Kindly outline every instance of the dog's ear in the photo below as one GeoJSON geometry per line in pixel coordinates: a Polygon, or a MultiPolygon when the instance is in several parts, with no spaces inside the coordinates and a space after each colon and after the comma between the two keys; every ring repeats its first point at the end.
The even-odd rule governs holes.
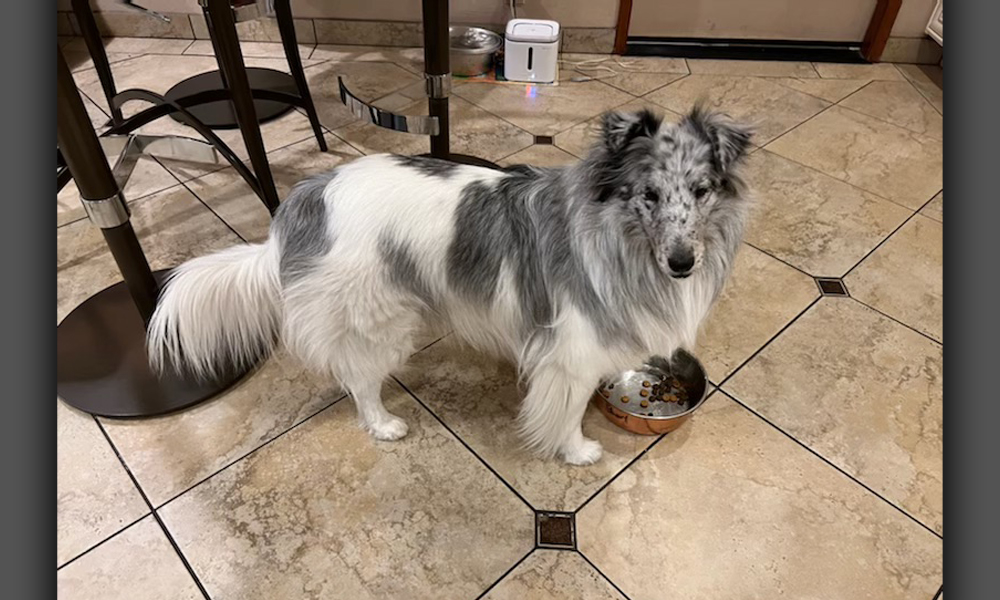
{"type": "Polygon", "coordinates": [[[644,109],[635,113],[609,112],[604,114],[602,118],[602,140],[607,149],[613,152],[617,152],[625,148],[633,140],[640,137],[653,137],[661,125],[661,118],[648,109],[644,109]]]}
{"type": "Polygon", "coordinates": [[[690,128],[712,145],[714,161],[719,172],[724,173],[742,161],[746,156],[753,133],[750,127],[737,123],[727,116],[720,113],[707,111],[700,103],[694,107],[689,115],[684,118],[682,125],[690,128]]]}

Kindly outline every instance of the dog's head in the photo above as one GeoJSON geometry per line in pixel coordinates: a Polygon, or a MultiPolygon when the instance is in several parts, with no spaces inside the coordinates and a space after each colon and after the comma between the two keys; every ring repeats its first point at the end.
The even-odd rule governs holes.
{"type": "Polygon", "coordinates": [[[750,144],[751,130],[722,115],[697,107],[677,124],[668,124],[648,110],[632,113],[610,112],[603,116],[601,138],[588,160],[598,187],[597,202],[612,203],[623,222],[625,235],[635,236],[640,243],[648,243],[658,265],[665,273],[678,278],[686,277],[698,268],[703,254],[705,231],[714,211],[736,195],[739,180],[735,171],[745,157],[750,144]]]}

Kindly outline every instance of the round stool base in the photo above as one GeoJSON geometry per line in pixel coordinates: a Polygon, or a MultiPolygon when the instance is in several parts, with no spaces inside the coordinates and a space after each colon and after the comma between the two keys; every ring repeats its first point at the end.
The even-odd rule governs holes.
{"type": "MultiPolygon", "coordinates": [[[[211,129],[238,129],[238,124],[230,100],[202,104],[188,108],[191,113],[211,129]]],[[[249,83],[251,89],[263,89],[298,94],[293,77],[290,74],[271,69],[248,67],[246,71],[249,83]]],[[[211,71],[188,78],[173,86],[164,96],[171,101],[205,91],[224,89],[220,71],[211,71]]],[[[259,123],[264,123],[282,116],[294,108],[293,105],[269,100],[254,100],[254,106],[259,123]]],[[[178,113],[172,113],[170,117],[179,122],[183,122],[178,113]]]]}
{"type": "MultiPolygon", "coordinates": [[[[67,404],[87,413],[108,417],[146,417],[165,414],[186,408],[213,397],[236,383],[246,373],[233,371],[215,381],[199,381],[170,373],[160,376],[150,371],[145,348],[145,327],[123,281],[105,289],[86,300],[69,314],[57,327],[57,394],[67,404]]],[[[161,283],[168,271],[159,271],[154,274],[161,283]]]]}

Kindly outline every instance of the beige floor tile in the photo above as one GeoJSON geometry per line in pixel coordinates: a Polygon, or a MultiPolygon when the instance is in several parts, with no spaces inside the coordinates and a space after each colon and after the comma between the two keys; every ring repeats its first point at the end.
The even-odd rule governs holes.
{"type": "Polygon", "coordinates": [[[891,63],[867,64],[822,63],[818,62],[813,65],[821,77],[835,79],[855,79],[899,81],[903,79],[902,75],[891,63]]]}
{"type": "Polygon", "coordinates": [[[943,339],[943,224],[917,214],[844,279],[851,295],[865,303],[940,341],[943,339]]]}
{"type": "MultiPolygon", "coordinates": [[[[277,42],[251,41],[241,41],[240,47],[243,57],[274,58],[285,59],[283,43],[277,42]]],[[[186,55],[196,55],[215,56],[211,40],[196,40],[182,53],[186,55]]],[[[300,59],[309,59],[315,45],[299,43],[299,51],[300,59]]]]}
{"type": "MultiPolygon", "coordinates": [[[[66,61],[72,72],[77,72],[94,68],[94,63],[88,51],[84,50],[63,50],[63,54],[66,61]]],[[[107,52],[106,55],[110,65],[111,64],[139,56],[141,55],[137,53],[129,53],[107,52]]]]}
{"type": "Polygon", "coordinates": [[[57,596],[62,600],[200,600],[203,596],[154,518],[149,516],[78,560],[59,570],[57,574],[57,596]]]}
{"type": "MultiPolygon", "coordinates": [[[[125,186],[124,193],[126,200],[130,202],[143,198],[151,194],[181,184],[178,180],[154,160],[148,157],[140,157],[130,178],[125,186]]],[[[57,195],[57,225],[61,226],[86,217],[78,189],[74,181],[70,180],[67,184],[57,195]]],[[[112,161],[118,157],[110,157],[112,161]]]]}
{"type": "Polygon", "coordinates": [[[655,439],[626,433],[609,422],[595,406],[588,407],[583,426],[584,435],[602,442],[605,455],[595,464],[582,467],[569,467],[559,459],[543,459],[523,447],[522,439],[515,433],[515,420],[524,391],[518,387],[516,371],[513,365],[470,351],[452,338],[447,338],[415,356],[399,379],[534,507],[540,510],[574,510],[655,439]]]}
{"type": "Polygon", "coordinates": [[[743,598],[903,599],[931,598],[942,580],[942,541],[854,483],[718,392],[688,424],[669,435],[577,514],[580,550],[632,600],[743,598]]]}
{"type": "Polygon", "coordinates": [[[692,75],[654,92],[644,97],[679,113],[686,113],[698,100],[705,100],[708,107],[727,112],[733,117],[755,126],[756,133],[752,141],[758,145],[764,144],[820,112],[829,105],[826,101],[794,90],[763,78],[701,75],[692,75]]]}
{"type": "Polygon", "coordinates": [[[704,365],[710,380],[717,382],[725,378],[819,296],[818,289],[811,278],[751,247],[744,245],[738,254],[732,276],[723,291],[715,307],[706,319],[695,353],[704,365]]]}
{"type": "MultiPolygon", "coordinates": [[[[155,194],[132,204],[132,224],[153,270],[175,267],[185,260],[239,243],[239,238],[189,192],[182,187],[176,187],[155,194]]],[[[110,285],[121,280],[121,276],[99,230],[87,221],[79,221],[58,229],[57,234],[57,316],[59,320],[84,299],[110,285]]]]}
{"type": "Polygon", "coordinates": [[[347,88],[358,97],[367,102],[372,102],[402,88],[421,81],[416,75],[395,64],[384,62],[325,62],[305,70],[313,99],[322,124],[331,131],[357,121],[352,112],[340,101],[338,77],[342,77],[347,88]]]}
{"type": "Polygon", "coordinates": [[[943,139],[943,116],[907,81],[876,81],[871,83],[839,104],[842,106],[905,128],[911,131],[937,139],[943,139]]]}
{"type": "Polygon", "coordinates": [[[552,145],[533,145],[525,149],[505,158],[497,163],[501,166],[507,166],[520,164],[524,164],[541,167],[559,167],[579,162],[576,157],[552,145]]]}
{"type": "Polygon", "coordinates": [[[563,551],[538,549],[534,551],[526,560],[519,565],[485,596],[483,600],[624,600],[623,596],[618,592],[577,553],[563,551]]]}
{"type": "Polygon", "coordinates": [[[57,563],[61,565],[148,513],[148,508],[99,428],[91,416],[77,411],[57,401],[57,563]]]}
{"type": "MultiPolygon", "coordinates": [[[[260,199],[252,191],[248,184],[231,167],[200,176],[185,183],[190,189],[244,239],[250,242],[261,242],[267,237],[271,220],[270,214],[260,199]]],[[[309,139],[272,152],[267,156],[279,198],[284,200],[295,184],[308,177],[331,170],[360,156],[358,152],[338,138],[327,134],[328,151],[324,153],[319,150],[314,139],[309,139]]],[[[166,162],[169,169],[176,170],[179,176],[192,175],[189,164],[166,162]]]]}
{"type": "Polygon", "coordinates": [[[601,80],[611,86],[637,96],[641,96],[653,91],[682,78],[687,76],[681,73],[621,73],[621,74],[601,80]]]}
{"type": "Polygon", "coordinates": [[[917,65],[901,64],[896,66],[906,79],[912,83],[915,87],[939,112],[943,113],[943,69],[935,65],[917,65]]]}
{"type": "Polygon", "coordinates": [[[423,74],[423,51],[421,47],[406,48],[375,46],[335,45],[321,44],[316,46],[311,58],[321,60],[327,60],[337,62],[387,62],[394,63],[415,74],[423,74]]]}
{"type": "Polygon", "coordinates": [[[627,57],[604,54],[574,53],[562,53],[560,57],[562,69],[577,69],[603,65],[620,72],[669,73],[685,74],[690,73],[685,59],[679,58],[655,57],[627,57]]]}
{"type": "Polygon", "coordinates": [[[725,389],[768,420],[937,531],[942,531],[942,347],[851,299],[826,298],[810,310],[725,385],[725,389]]]}
{"type": "Polygon", "coordinates": [[[919,212],[923,215],[943,223],[943,191],[936,196],[919,212]]]}
{"type": "Polygon", "coordinates": [[[568,83],[557,86],[541,86],[477,83],[464,83],[454,87],[454,94],[491,112],[535,135],[554,135],[614,107],[625,103],[632,99],[631,95],[598,81],[580,83],[568,83]]]}
{"type": "Polygon", "coordinates": [[[865,192],[819,172],[764,150],[751,155],[746,168],[745,178],[756,201],[746,240],[756,247],[814,276],[841,277],[912,214],[908,209],[865,192]]]}
{"type": "Polygon", "coordinates": [[[768,150],[819,170],[827,174],[915,210],[920,207],[942,188],[943,155],[941,142],[847,109],[834,106],[768,145],[768,150]]]}
{"type": "MultiPolygon", "coordinates": [[[[491,161],[495,161],[530,146],[535,141],[531,134],[503,119],[459,97],[452,97],[450,101],[450,143],[452,152],[476,156],[491,161]]],[[[396,132],[359,121],[355,121],[345,127],[335,130],[336,134],[367,154],[387,152],[402,154],[421,154],[429,151],[428,137],[396,132]]],[[[418,100],[401,109],[396,110],[399,114],[412,115],[427,115],[426,100],[418,100]]]]}
{"type": "MultiPolygon", "coordinates": [[[[188,39],[151,38],[133,37],[115,37],[103,39],[105,49],[107,53],[178,55],[183,53],[191,44],[194,40],[188,39]]],[[[64,51],[78,51],[87,52],[87,46],[82,37],[76,37],[64,47],[64,51]]]]}
{"type": "MultiPolygon", "coordinates": [[[[244,21],[236,23],[237,36],[241,40],[246,41],[280,43],[282,38],[276,17],[260,17],[252,20],[244,21]]],[[[312,19],[302,18],[294,18],[293,23],[296,40],[299,44],[315,44],[316,38],[312,19]]],[[[189,14],[190,20],[195,38],[199,40],[209,40],[210,36],[205,18],[199,10],[197,14],[189,14]]],[[[293,12],[298,9],[293,8],[293,12]]]]}
{"type": "Polygon", "coordinates": [[[136,420],[101,419],[106,430],[152,503],[157,506],[291,428],[343,396],[341,389],[332,380],[309,373],[296,361],[283,353],[266,361],[257,371],[217,398],[180,413],[150,419],[136,420]]]}
{"type": "Polygon", "coordinates": [[[772,80],[777,83],[806,94],[820,98],[829,102],[835,103],[839,102],[865,85],[870,80],[862,79],[825,79],[784,77],[772,80]]]}
{"type": "Polygon", "coordinates": [[[396,442],[376,442],[357,425],[355,411],[348,401],[339,403],[268,446],[163,507],[162,517],[213,598],[428,598],[472,598],[482,592],[533,547],[533,513],[453,438],[437,421],[394,383],[384,388],[387,409],[408,421],[409,435],[396,442]]]}
{"type": "Polygon", "coordinates": [[[687,63],[692,74],[711,75],[723,75],[769,77],[820,78],[810,62],[792,61],[725,60],[709,59],[688,59],[687,63]]]}
{"type": "MultiPolygon", "coordinates": [[[[598,115],[592,118],[556,135],[554,139],[555,145],[561,149],[581,158],[585,156],[591,148],[600,138],[602,116],[598,115]]],[[[662,118],[664,122],[675,123],[681,120],[681,115],[643,98],[644,99],[635,99],[614,109],[621,112],[633,112],[645,109],[649,109],[662,118]]]]}

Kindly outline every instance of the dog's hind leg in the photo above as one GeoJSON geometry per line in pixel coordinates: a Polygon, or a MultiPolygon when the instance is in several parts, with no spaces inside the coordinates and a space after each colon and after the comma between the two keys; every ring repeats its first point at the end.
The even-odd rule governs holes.
{"type": "Polygon", "coordinates": [[[408,428],[404,421],[391,413],[384,407],[381,397],[381,386],[390,374],[402,366],[412,352],[413,344],[410,336],[393,336],[391,343],[378,342],[359,336],[344,336],[339,340],[337,352],[331,367],[336,376],[347,389],[357,408],[360,424],[378,440],[396,440],[406,435],[408,428]]]}
{"type": "Polygon", "coordinates": [[[601,458],[602,448],[599,442],[584,437],[582,430],[582,420],[589,401],[599,382],[598,377],[566,369],[560,365],[552,364],[539,367],[532,375],[528,392],[523,402],[519,417],[520,430],[529,446],[546,456],[559,455],[569,464],[580,465],[592,464],[601,458]]]}

